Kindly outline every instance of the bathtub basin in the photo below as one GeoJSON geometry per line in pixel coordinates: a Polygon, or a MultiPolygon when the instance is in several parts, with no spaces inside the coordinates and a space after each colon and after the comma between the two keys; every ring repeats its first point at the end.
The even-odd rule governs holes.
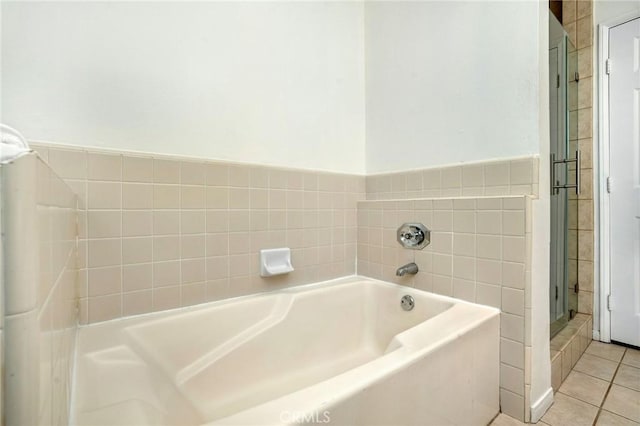
{"type": "Polygon", "coordinates": [[[486,424],[499,412],[499,310],[363,277],[349,278],[206,304],[195,307],[138,316],[82,327],[78,335],[72,425],[265,425],[315,423],[354,425],[403,425],[486,424]],[[412,311],[403,311],[399,299],[408,294],[416,300],[412,311]]]}

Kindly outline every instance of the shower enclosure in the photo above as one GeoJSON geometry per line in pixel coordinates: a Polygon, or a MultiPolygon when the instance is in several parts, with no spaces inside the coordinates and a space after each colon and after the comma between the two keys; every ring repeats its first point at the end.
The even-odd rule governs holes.
{"type": "Polygon", "coordinates": [[[577,51],[560,24],[551,15],[549,56],[550,78],[549,90],[550,96],[551,189],[551,228],[550,273],[550,317],[551,337],[558,333],[577,314],[578,286],[578,257],[577,230],[579,179],[580,154],[578,149],[577,128],[578,92],[577,51]],[[554,35],[554,28],[558,29],[554,35]]]}

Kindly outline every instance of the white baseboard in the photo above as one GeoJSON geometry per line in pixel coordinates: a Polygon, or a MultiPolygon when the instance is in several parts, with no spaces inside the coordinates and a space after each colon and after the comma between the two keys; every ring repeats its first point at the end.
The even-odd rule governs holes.
{"type": "Polygon", "coordinates": [[[530,423],[537,423],[553,403],[553,390],[551,387],[531,406],[531,416],[530,423]]]}

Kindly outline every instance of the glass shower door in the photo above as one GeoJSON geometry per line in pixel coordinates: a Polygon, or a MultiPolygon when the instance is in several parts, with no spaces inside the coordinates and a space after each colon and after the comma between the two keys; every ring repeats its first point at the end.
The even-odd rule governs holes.
{"type": "Polygon", "coordinates": [[[551,248],[550,271],[550,320],[552,337],[563,328],[577,314],[577,273],[578,259],[577,229],[578,205],[575,185],[578,153],[577,126],[578,94],[577,51],[566,35],[561,42],[549,50],[550,80],[551,165],[552,169],[551,196],[551,248]]]}

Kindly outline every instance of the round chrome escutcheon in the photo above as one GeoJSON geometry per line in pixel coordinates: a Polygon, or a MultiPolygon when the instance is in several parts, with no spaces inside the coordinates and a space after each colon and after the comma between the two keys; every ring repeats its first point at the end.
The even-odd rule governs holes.
{"type": "Polygon", "coordinates": [[[401,302],[401,306],[405,311],[409,311],[413,309],[415,305],[415,301],[413,297],[409,295],[406,295],[402,297],[401,302]]]}

